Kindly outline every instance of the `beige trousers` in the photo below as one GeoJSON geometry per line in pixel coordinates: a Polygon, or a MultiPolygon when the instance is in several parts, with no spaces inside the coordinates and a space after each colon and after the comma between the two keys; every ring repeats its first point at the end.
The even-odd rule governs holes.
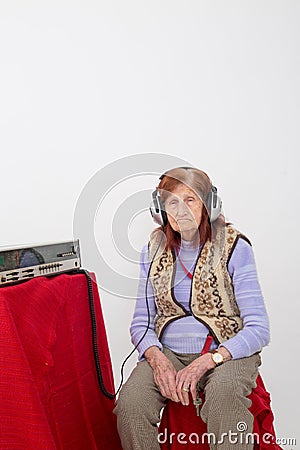
{"type": "MultiPolygon", "coordinates": [[[[259,353],[248,357],[229,361],[207,372],[201,379],[201,386],[204,390],[205,396],[205,401],[201,409],[201,418],[207,425],[207,432],[213,434],[214,438],[210,443],[210,450],[253,450],[250,438],[248,442],[239,442],[235,444],[231,436],[238,431],[237,426],[238,422],[244,422],[248,434],[253,431],[253,417],[249,410],[252,402],[247,397],[256,385],[256,379],[261,361],[259,353]]],[[[165,404],[166,400],[160,393],[154,381],[153,372],[147,361],[140,361],[137,365],[121,389],[114,412],[117,416],[117,424],[123,450],[159,450],[158,427],[161,411],[165,404]]],[[[164,353],[173,364],[177,371],[192,362],[200,354],[177,354],[164,347],[164,353]]]]}

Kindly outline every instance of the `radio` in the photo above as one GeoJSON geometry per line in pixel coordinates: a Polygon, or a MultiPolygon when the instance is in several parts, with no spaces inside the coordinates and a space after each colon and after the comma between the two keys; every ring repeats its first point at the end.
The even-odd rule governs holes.
{"type": "Polygon", "coordinates": [[[80,269],[81,265],[80,255],[79,240],[69,241],[44,244],[34,244],[22,247],[0,248],[0,286],[40,276],[62,273],[76,269],[80,269]]]}

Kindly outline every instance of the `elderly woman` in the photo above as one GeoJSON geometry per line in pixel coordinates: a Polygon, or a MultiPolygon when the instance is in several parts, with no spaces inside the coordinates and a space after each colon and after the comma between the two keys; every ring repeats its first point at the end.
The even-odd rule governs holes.
{"type": "MultiPolygon", "coordinates": [[[[195,400],[199,386],[205,391],[205,401],[201,410],[201,417],[207,425],[207,431],[214,434],[216,444],[210,444],[211,449],[231,450],[232,446],[226,437],[230,430],[236,432],[238,423],[244,421],[250,433],[253,427],[253,417],[249,410],[251,400],[247,398],[253,388],[261,361],[260,352],[269,342],[269,322],[257,276],[252,248],[248,239],[230,224],[226,223],[221,212],[221,201],[208,176],[197,168],[173,168],[161,176],[159,184],[154,194],[154,218],[161,226],[151,234],[149,243],[144,247],[141,254],[139,290],[133,319],[130,330],[133,344],[138,347],[139,361],[121,390],[115,410],[123,450],[156,450],[160,448],[157,437],[161,411],[168,399],[188,405],[191,396],[195,400]],[[200,354],[208,336],[211,336],[210,352],[200,354]]],[[[251,443],[239,444],[239,450],[254,448],[251,443]]]]}

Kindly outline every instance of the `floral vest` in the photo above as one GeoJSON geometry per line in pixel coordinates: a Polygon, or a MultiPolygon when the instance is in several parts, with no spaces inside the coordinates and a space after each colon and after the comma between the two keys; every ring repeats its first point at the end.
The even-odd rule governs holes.
{"type": "Polygon", "coordinates": [[[247,238],[230,225],[226,225],[218,230],[214,239],[205,243],[199,255],[195,265],[191,286],[190,297],[190,312],[185,309],[176,299],[174,295],[174,281],[177,261],[174,251],[157,248],[159,244],[157,237],[151,238],[149,245],[151,264],[149,275],[153,287],[156,307],[155,330],[160,340],[167,325],[172,321],[191,314],[208,328],[218,344],[234,336],[244,327],[235,298],[233,284],[227,268],[230,257],[239,238],[243,238],[249,242],[247,238]]]}

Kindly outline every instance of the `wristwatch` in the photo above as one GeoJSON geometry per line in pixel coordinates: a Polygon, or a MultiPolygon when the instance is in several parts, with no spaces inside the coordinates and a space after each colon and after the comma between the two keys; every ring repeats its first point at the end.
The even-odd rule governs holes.
{"type": "Polygon", "coordinates": [[[223,364],[224,360],[224,358],[221,353],[220,353],[216,350],[212,350],[210,351],[212,359],[216,365],[217,366],[223,364]]]}

